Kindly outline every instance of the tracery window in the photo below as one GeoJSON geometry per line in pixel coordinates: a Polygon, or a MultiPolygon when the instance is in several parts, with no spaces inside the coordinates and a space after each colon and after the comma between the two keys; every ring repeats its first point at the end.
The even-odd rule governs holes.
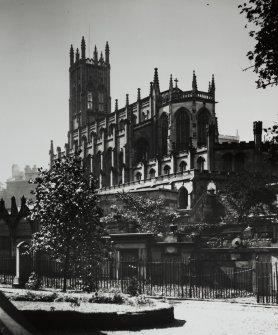
{"type": "Polygon", "coordinates": [[[198,144],[199,146],[206,145],[207,143],[207,127],[209,124],[210,118],[210,114],[208,110],[204,108],[203,109],[199,111],[197,121],[197,138],[198,144]]]}
{"type": "Polygon", "coordinates": [[[163,114],[160,119],[161,125],[161,152],[163,156],[166,155],[167,155],[167,149],[168,143],[167,145],[168,131],[168,118],[166,114],[163,114]]]}
{"type": "Polygon", "coordinates": [[[135,145],[135,163],[143,162],[147,160],[148,160],[149,152],[149,146],[148,141],[144,138],[142,138],[138,140],[135,145]]]}
{"type": "Polygon", "coordinates": [[[204,166],[205,160],[203,157],[199,157],[197,160],[197,169],[202,172],[204,170],[204,166]]]}
{"type": "Polygon", "coordinates": [[[93,108],[93,96],[92,92],[88,92],[87,95],[87,108],[90,110],[94,109],[93,108]]]}
{"type": "Polygon", "coordinates": [[[188,193],[187,189],[183,186],[179,189],[178,198],[178,207],[181,209],[186,209],[188,206],[188,193]]]}
{"type": "Polygon", "coordinates": [[[155,169],[151,168],[153,169],[150,169],[149,174],[150,178],[155,178],[155,169]]]}
{"type": "Polygon", "coordinates": [[[104,111],[104,94],[103,92],[99,92],[98,95],[98,101],[99,107],[99,111],[102,112],[104,111]]]}
{"type": "Polygon", "coordinates": [[[169,165],[166,165],[163,170],[164,170],[164,174],[167,175],[171,174],[170,173],[171,168],[170,167],[169,165]]]}
{"type": "Polygon", "coordinates": [[[183,150],[187,149],[190,143],[190,120],[187,112],[183,109],[182,109],[177,112],[176,117],[176,150],[180,151],[183,150]]]}
{"type": "Polygon", "coordinates": [[[139,181],[142,179],[142,174],[139,172],[137,172],[135,176],[136,180],[139,181]]]}
{"type": "Polygon", "coordinates": [[[186,170],[186,166],[187,166],[186,162],[183,161],[179,164],[180,172],[185,172],[186,170]]]}

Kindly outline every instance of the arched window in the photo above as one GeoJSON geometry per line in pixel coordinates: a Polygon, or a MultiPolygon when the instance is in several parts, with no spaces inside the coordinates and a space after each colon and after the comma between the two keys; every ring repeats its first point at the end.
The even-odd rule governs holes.
{"type": "Polygon", "coordinates": [[[110,175],[112,164],[112,153],[113,153],[111,148],[109,148],[105,153],[103,162],[104,168],[104,172],[105,174],[103,182],[103,186],[110,186],[110,175]]]}
{"type": "Polygon", "coordinates": [[[121,173],[123,166],[123,151],[120,151],[118,159],[119,167],[119,172],[121,173]]]}
{"type": "Polygon", "coordinates": [[[99,178],[101,167],[101,152],[99,151],[98,153],[94,155],[93,162],[93,175],[96,180],[97,181],[95,186],[98,187],[99,187],[99,178]]]}
{"type": "Polygon", "coordinates": [[[78,140],[76,140],[78,139],[74,140],[73,144],[73,148],[76,153],[78,150],[78,140]]]}
{"type": "Polygon", "coordinates": [[[83,158],[87,157],[87,140],[86,136],[83,136],[82,139],[82,152],[83,158]]]}
{"type": "Polygon", "coordinates": [[[186,166],[187,166],[186,162],[182,161],[179,165],[180,172],[182,172],[182,173],[186,171],[186,166]]]}
{"type": "Polygon", "coordinates": [[[204,166],[205,160],[204,158],[200,156],[199,158],[198,156],[197,163],[197,169],[202,172],[204,170],[204,166]]]}
{"type": "Polygon", "coordinates": [[[81,93],[81,87],[82,86],[78,85],[77,94],[77,111],[76,111],[77,113],[80,112],[81,106],[80,107],[81,93]]]}
{"type": "Polygon", "coordinates": [[[122,131],[124,130],[124,120],[122,119],[119,124],[119,130],[122,131]]]}
{"type": "Polygon", "coordinates": [[[76,112],[76,89],[77,88],[73,87],[72,92],[71,102],[73,114],[72,112],[73,116],[76,112]]]}
{"type": "Polygon", "coordinates": [[[99,92],[98,95],[98,107],[100,112],[103,112],[104,110],[104,94],[103,92],[99,92]]]}
{"type": "Polygon", "coordinates": [[[207,126],[209,125],[210,119],[210,115],[209,111],[205,108],[203,108],[199,111],[197,119],[197,140],[198,146],[206,145],[207,143],[207,126]]]}
{"type": "Polygon", "coordinates": [[[135,176],[136,180],[139,181],[141,180],[142,176],[143,175],[139,172],[137,172],[135,176]]]}
{"type": "Polygon", "coordinates": [[[164,169],[163,167],[164,175],[169,175],[170,173],[171,168],[170,167],[169,165],[165,165],[164,169]]]}
{"type": "Polygon", "coordinates": [[[167,145],[168,129],[168,118],[166,114],[165,113],[160,117],[160,121],[161,137],[161,154],[164,155],[162,156],[167,155],[167,151],[168,143],[167,145]]]}
{"type": "Polygon", "coordinates": [[[93,108],[93,96],[92,92],[88,92],[87,95],[87,109],[92,110],[93,108]]]}
{"type": "Polygon", "coordinates": [[[138,140],[135,145],[135,163],[143,162],[147,160],[148,159],[149,151],[149,146],[148,141],[144,138],[142,138],[138,140]]]}
{"type": "Polygon", "coordinates": [[[132,123],[134,126],[137,122],[137,118],[136,115],[133,114],[131,118],[132,123]]]}
{"type": "Polygon", "coordinates": [[[149,174],[150,178],[155,178],[155,169],[151,168],[153,169],[150,169],[149,174]]]}
{"type": "Polygon", "coordinates": [[[232,154],[228,153],[227,153],[223,155],[223,170],[227,172],[231,172],[232,170],[232,164],[233,158],[232,154]]]}
{"type": "Polygon", "coordinates": [[[178,196],[178,207],[181,209],[186,209],[188,206],[188,193],[187,189],[183,186],[179,189],[178,196]]]}
{"type": "Polygon", "coordinates": [[[240,172],[244,171],[245,155],[242,153],[238,153],[237,155],[236,153],[235,160],[235,170],[236,172],[240,172]]]}
{"type": "Polygon", "coordinates": [[[190,142],[190,120],[187,111],[184,109],[180,109],[176,114],[176,150],[181,151],[181,150],[185,150],[189,146],[190,142]]]}
{"type": "Polygon", "coordinates": [[[108,130],[108,136],[112,136],[113,135],[113,131],[114,125],[112,124],[110,124],[108,130]]]}

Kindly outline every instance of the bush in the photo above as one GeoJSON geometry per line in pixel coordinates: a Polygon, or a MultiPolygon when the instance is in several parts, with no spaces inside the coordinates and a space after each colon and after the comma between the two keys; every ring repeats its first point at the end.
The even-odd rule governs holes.
{"type": "Polygon", "coordinates": [[[89,302],[95,303],[114,304],[122,304],[124,303],[126,299],[124,294],[118,292],[114,293],[97,293],[97,291],[93,297],[89,299],[89,302]]]}
{"type": "Polygon", "coordinates": [[[25,284],[25,288],[31,290],[38,290],[41,286],[41,285],[38,275],[34,272],[32,272],[29,277],[27,283],[25,284]]]}
{"type": "Polygon", "coordinates": [[[58,295],[55,292],[50,294],[35,293],[33,292],[27,291],[26,293],[20,294],[13,297],[11,299],[15,301],[28,301],[45,302],[54,302],[58,295]]]}
{"type": "Polygon", "coordinates": [[[132,296],[137,296],[140,292],[139,283],[137,278],[135,277],[134,277],[130,279],[129,284],[127,288],[127,293],[131,295],[132,296]]]}

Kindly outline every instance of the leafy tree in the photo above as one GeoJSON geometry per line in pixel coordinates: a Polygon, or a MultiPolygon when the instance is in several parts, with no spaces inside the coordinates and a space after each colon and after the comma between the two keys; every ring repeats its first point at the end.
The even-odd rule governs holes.
{"type": "Polygon", "coordinates": [[[238,6],[241,10],[240,13],[245,14],[248,21],[253,26],[249,32],[249,35],[256,40],[254,50],[248,51],[247,56],[250,61],[254,61],[254,65],[252,67],[254,72],[258,74],[258,79],[256,82],[258,88],[265,88],[269,85],[273,86],[278,84],[278,0],[249,0],[238,6]]]}
{"type": "Polygon", "coordinates": [[[262,176],[245,172],[230,176],[226,183],[220,188],[218,194],[220,202],[224,205],[226,214],[223,220],[226,223],[233,223],[238,224],[247,222],[252,216],[265,215],[275,213],[277,209],[274,204],[276,197],[274,190],[268,185],[268,180],[262,176]]]}
{"type": "Polygon", "coordinates": [[[161,198],[153,199],[144,196],[140,196],[130,193],[121,192],[117,194],[117,199],[124,205],[121,207],[113,206],[110,214],[103,218],[103,221],[107,224],[117,224],[121,230],[126,230],[129,225],[135,226],[137,232],[158,234],[162,233],[169,232],[169,226],[174,223],[177,218],[179,217],[177,213],[168,209],[165,205],[165,201],[161,198]]]}
{"type": "Polygon", "coordinates": [[[35,192],[36,198],[30,217],[33,220],[39,223],[40,227],[39,231],[34,234],[31,250],[35,252],[45,252],[53,259],[60,262],[62,266],[63,278],[63,291],[66,291],[66,280],[70,273],[74,272],[81,275],[84,281],[86,279],[91,282],[94,278],[96,265],[100,263],[108,246],[103,237],[105,232],[100,220],[102,212],[98,205],[97,198],[92,185],[92,179],[90,183],[85,177],[79,152],[70,157],[64,157],[55,161],[51,170],[39,170],[39,176],[33,181],[37,184],[35,192]]]}
{"type": "Polygon", "coordinates": [[[272,164],[277,164],[278,160],[278,125],[276,122],[272,127],[266,128],[264,130],[266,140],[264,144],[265,149],[268,151],[269,155],[269,159],[272,164]]]}

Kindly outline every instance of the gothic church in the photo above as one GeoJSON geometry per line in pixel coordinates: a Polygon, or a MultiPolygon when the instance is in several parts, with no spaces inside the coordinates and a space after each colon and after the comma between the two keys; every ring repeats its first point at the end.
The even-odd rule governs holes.
{"type": "Polygon", "coordinates": [[[81,43],[81,54],[71,46],[69,74],[70,87],[69,98],[69,124],[68,139],[63,152],[58,146],[56,154],[51,141],[50,156],[50,167],[54,160],[65,154],[68,155],[81,148],[85,164],[97,180],[98,193],[105,199],[112,199],[113,195],[120,191],[144,192],[145,194],[163,197],[168,201],[170,207],[192,211],[203,193],[207,191],[207,186],[222,180],[227,173],[245,170],[253,172],[268,168],[263,158],[266,154],[263,149],[262,136],[262,122],[254,122],[254,142],[229,142],[219,143],[218,125],[215,109],[215,83],[213,74],[207,92],[199,91],[195,72],[193,72],[192,89],[184,91],[170,78],[168,90],[160,91],[158,69],[154,68],[154,77],[150,85],[149,96],[142,97],[138,88],[137,101],[131,103],[127,93],[125,106],[119,108],[117,99],[114,110],[111,106],[110,85],[110,52],[108,43],[106,43],[105,52],[99,55],[96,46],[92,58],[86,57],[86,44],[83,36],[81,43]]]}

